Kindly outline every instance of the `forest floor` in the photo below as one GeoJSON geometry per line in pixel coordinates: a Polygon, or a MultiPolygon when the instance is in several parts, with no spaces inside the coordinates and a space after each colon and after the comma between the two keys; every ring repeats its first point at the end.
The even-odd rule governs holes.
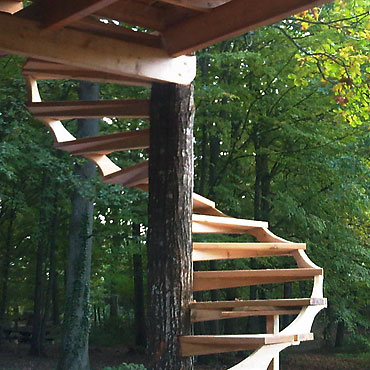
{"type": "MultiPolygon", "coordinates": [[[[294,351],[286,351],[282,357],[281,370],[370,370],[370,357],[368,354],[362,355],[340,354],[315,350],[310,352],[294,351]]],[[[0,348],[0,370],[52,370],[56,368],[58,354],[56,346],[49,346],[44,357],[35,357],[28,354],[29,345],[25,344],[11,344],[3,342],[0,348]]],[[[107,366],[116,366],[124,362],[128,363],[133,362],[142,364],[143,354],[138,352],[131,348],[126,346],[116,346],[114,347],[91,347],[90,352],[91,366],[93,370],[97,370],[107,366]]],[[[233,363],[238,363],[238,358],[234,356],[233,361],[227,364],[231,359],[228,355],[223,356],[219,355],[217,362],[214,360],[210,365],[196,364],[195,370],[221,370],[226,369],[233,363]]]]}

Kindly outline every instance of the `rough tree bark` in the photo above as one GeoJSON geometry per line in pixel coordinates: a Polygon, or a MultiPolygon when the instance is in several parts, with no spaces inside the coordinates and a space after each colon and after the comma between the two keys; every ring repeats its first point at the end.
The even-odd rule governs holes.
{"type": "MultiPolygon", "coordinates": [[[[72,212],[70,224],[70,241],[67,270],[66,297],[63,326],[63,337],[61,349],[61,357],[58,364],[58,370],[89,370],[88,339],[90,322],[89,313],[89,299],[92,237],[93,213],[93,202],[84,195],[81,188],[91,177],[95,176],[96,170],[95,163],[85,161],[81,164],[76,164],[75,173],[80,179],[80,187],[73,192],[72,199],[72,212]]],[[[78,123],[78,137],[96,136],[98,132],[98,119],[80,119],[78,123]]],[[[80,81],[79,100],[97,100],[99,96],[99,85],[95,83],[80,81]]]]}
{"type": "Polygon", "coordinates": [[[149,219],[148,242],[148,293],[149,301],[148,320],[149,324],[148,339],[149,370],[187,370],[192,368],[192,359],[180,357],[178,336],[190,334],[191,327],[188,305],[191,298],[192,284],[192,267],[191,254],[192,250],[191,227],[193,179],[193,129],[194,111],[192,86],[181,86],[173,84],[160,84],[156,83],[152,86],[149,169],[149,219]]]}

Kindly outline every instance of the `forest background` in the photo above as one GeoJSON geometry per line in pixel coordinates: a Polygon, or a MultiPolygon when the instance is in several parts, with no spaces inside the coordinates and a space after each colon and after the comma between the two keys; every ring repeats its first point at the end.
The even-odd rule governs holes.
{"type": "MultiPolygon", "coordinates": [[[[369,134],[370,96],[370,7],[366,0],[339,1],[303,13],[198,52],[198,73],[195,83],[196,114],[195,123],[195,191],[215,201],[220,209],[230,216],[268,221],[273,232],[289,240],[306,243],[309,257],[325,270],[325,293],[330,305],[315,319],[323,344],[352,352],[370,352],[370,299],[369,200],[370,138],[369,134]]],[[[73,173],[75,163],[83,160],[53,149],[51,135],[27,112],[25,83],[21,74],[22,58],[7,56],[0,59],[0,310],[1,327],[31,323],[37,315],[57,341],[63,310],[71,204],[70,195],[80,181],[73,173]]],[[[143,261],[144,270],[136,269],[145,281],[147,194],[141,191],[102,183],[96,177],[82,192],[95,202],[91,286],[91,342],[99,345],[144,344],[145,338],[138,336],[139,324],[135,319],[135,302],[140,304],[133,280],[133,259],[143,261]]],[[[283,288],[272,285],[224,290],[216,293],[220,299],[254,299],[307,296],[310,286],[307,282],[285,283],[283,288]]],[[[78,81],[62,80],[39,83],[44,100],[75,100],[78,95],[78,81]]],[[[284,259],[262,259],[212,263],[212,269],[287,268],[289,261],[284,259]]],[[[149,89],[100,84],[101,99],[149,98],[149,89]]],[[[237,330],[252,331],[264,323],[255,320],[227,320],[217,325],[212,324],[196,327],[199,332],[216,331],[221,334],[237,330]]],[[[102,119],[99,132],[103,134],[149,127],[146,120],[102,119]]],[[[146,151],[133,151],[125,154],[115,153],[110,157],[123,168],[147,157],[146,151]]],[[[75,122],[69,121],[65,124],[73,133],[75,122]]],[[[214,240],[227,240],[217,235],[214,240]]]]}

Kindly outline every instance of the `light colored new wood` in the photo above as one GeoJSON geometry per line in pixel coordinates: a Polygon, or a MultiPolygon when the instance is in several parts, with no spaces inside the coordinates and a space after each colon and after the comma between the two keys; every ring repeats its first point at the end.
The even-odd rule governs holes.
{"type": "Polygon", "coordinates": [[[205,11],[216,7],[224,4],[230,1],[231,0],[163,0],[161,1],[167,3],[171,4],[190,9],[192,9],[200,11],[205,11]]]}
{"type": "Polygon", "coordinates": [[[83,118],[101,118],[105,117],[128,118],[149,118],[149,101],[142,99],[132,99],[130,100],[109,100],[87,101],[59,101],[32,103],[28,103],[28,108],[35,118],[42,118],[60,120],[64,119],[83,118]]]}
{"type": "Polygon", "coordinates": [[[212,216],[193,214],[192,223],[193,226],[192,231],[194,233],[229,233],[240,234],[247,233],[249,229],[268,227],[268,222],[249,220],[239,219],[228,217],[222,217],[212,216]]]}
{"type": "Polygon", "coordinates": [[[193,194],[193,212],[198,214],[216,216],[227,217],[225,214],[218,210],[215,206],[215,202],[212,201],[198,194],[194,193],[193,194]]]}
{"type": "Polygon", "coordinates": [[[12,14],[17,12],[21,10],[23,7],[23,2],[20,0],[1,0],[0,3],[0,12],[4,12],[12,14]]]}
{"type": "Polygon", "coordinates": [[[107,135],[84,138],[62,143],[54,143],[55,148],[77,155],[94,154],[108,154],[117,151],[140,149],[149,148],[149,128],[144,130],[136,130],[107,135]]]}
{"type": "Polygon", "coordinates": [[[22,69],[22,73],[26,76],[31,76],[35,79],[65,79],[84,80],[98,82],[114,83],[128,85],[150,87],[151,83],[142,79],[137,79],[128,77],[99,71],[89,70],[72,66],[30,58],[28,58],[22,69]]]}
{"type": "Polygon", "coordinates": [[[313,339],[313,335],[311,333],[307,334],[283,335],[266,334],[246,335],[223,335],[185,336],[179,336],[181,355],[186,356],[202,355],[206,354],[239,351],[258,348],[264,345],[283,343],[292,343],[294,342],[313,339]]]}
{"type": "Polygon", "coordinates": [[[306,245],[303,243],[193,243],[193,261],[215,260],[222,259],[234,259],[239,258],[260,257],[284,255],[289,255],[294,251],[298,249],[305,249],[306,245]]]}
{"type": "Polygon", "coordinates": [[[262,26],[276,22],[288,16],[322,4],[328,0],[287,0],[281,1],[261,0],[257,1],[233,0],[210,11],[184,20],[175,24],[171,27],[167,28],[163,34],[165,47],[171,55],[182,55],[205,47],[221,41],[247,32],[262,26]]]}
{"type": "Polygon", "coordinates": [[[47,32],[41,32],[42,28],[38,22],[17,17],[4,13],[0,13],[0,49],[10,53],[56,62],[73,66],[131,77],[146,79],[150,81],[161,81],[182,84],[188,84],[194,79],[196,70],[195,56],[182,56],[178,58],[172,58],[163,50],[141,45],[107,38],[69,29],[61,29],[57,33],[47,32]]]}
{"type": "MultiPolygon", "coordinates": [[[[266,333],[270,333],[276,335],[279,333],[279,318],[278,314],[274,314],[276,315],[266,317],[266,333]]],[[[268,370],[279,370],[279,354],[276,354],[273,358],[269,366],[268,365],[268,370]]]]}
{"type": "Polygon", "coordinates": [[[289,241],[277,236],[267,229],[267,227],[263,227],[265,228],[259,228],[250,230],[249,234],[255,237],[258,241],[263,242],[277,242],[288,243],[289,241]]]}
{"type": "Polygon", "coordinates": [[[297,298],[295,299],[281,299],[259,300],[245,300],[223,301],[190,302],[189,309],[200,309],[208,310],[217,309],[221,310],[232,309],[243,309],[246,307],[269,307],[273,306],[278,307],[302,307],[312,305],[325,305],[327,301],[325,298],[297,298]]]}
{"type": "Polygon", "coordinates": [[[141,163],[128,167],[117,172],[111,174],[107,176],[104,176],[102,180],[107,183],[115,184],[119,184],[123,186],[135,186],[142,183],[148,176],[148,162],[141,162],[141,163]]]}
{"type": "Polygon", "coordinates": [[[193,274],[193,290],[197,291],[219,289],[253,285],[275,283],[304,280],[308,280],[317,275],[322,275],[322,269],[310,268],[298,268],[296,269],[284,269],[262,270],[245,270],[223,271],[195,271],[193,274]]]}
{"type": "Polygon", "coordinates": [[[42,26],[48,30],[56,30],[65,26],[73,22],[89,15],[119,0],[49,0],[36,2],[31,5],[33,13],[42,13],[42,26]]]}

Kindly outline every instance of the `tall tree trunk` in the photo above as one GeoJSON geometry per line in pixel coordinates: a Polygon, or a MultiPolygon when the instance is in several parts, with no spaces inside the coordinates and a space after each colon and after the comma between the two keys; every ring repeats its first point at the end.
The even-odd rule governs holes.
{"type": "Polygon", "coordinates": [[[344,343],[345,325],[344,321],[342,320],[340,320],[337,324],[337,328],[335,342],[335,347],[338,348],[342,347],[344,343]]]}
{"type": "Polygon", "coordinates": [[[151,109],[149,180],[149,218],[148,241],[148,283],[149,311],[148,352],[150,359],[149,370],[187,370],[192,368],[192,359],[180,357],[178,336],[190,334],[191,327],[190,322],[189,304],[192,293],[192,262],[191,258],[192,246],[191,230],[193,175],[193,124],[194,116],[193,87],[154,83],[152,88],[151,109]]]}
{"type": "MultiPolygon", "coordinates": [[[[61,357],[58,364],[58,370],[89,370],[88,337],[90,324],[89,315],[90,279],[93,217],[93,202],[83,196],[79,189],[75,189],[72,196],[72,212],[70,226],[70,242],[68,258],[65,309],[63,327],[63,337],[61,349],[61,357]]],[[[95,83],[80,81],[79,100],[99,100],[99,85],[95,83]]],[[[98,119],[80,119],[78,123],[78,137],[96,136],[98,132],[98,119]]],[[[80,187],[90,179],[95,176],[96,168],[94,163],[85,161],[82,165],[76,165],[75,172],[80,179],[80,187]]]]}
{"type": "Polygon", "coordinates": [[[7,305],[8,295],[8,290],[9,272],[11,257],[11,247],[13,236],[13,227],[16,215],[16,212],[12,205],[10,211],[9,221],[6,233],[4,254],[2,264],[1,289],[0,312],[0,343],[3,335],[2,329],[4,325],[5,315],[7,305]]]}
{"type": "Polygon", "coordinates": [[[47,202],[46,191],[47,183],[48,179],[45,171],[42,176],[41,198],[39,216],[39,231],[37,248],[36,261],[35,283],[34,300],[34,307],[30,353],[34,355],[39,356],[43,353],[45,328],[44,327],[43,313],[45,302],[45,297],[44,293],[45,287],[45,277],[44,273],[45,263],[45,256],[47,238],[46,221],[47,217],[45,207],[47,202]]]}
{"type": "Polygon", "coordinates": [[[145,347],[146,345],[145,307],[144,304],[144,294],[143,273],[142,258],[141,254],[134,254],[133,257],[134,286],[135,302],[134,308],[135,320],[135,344],[138,346],[145,347]]]}

